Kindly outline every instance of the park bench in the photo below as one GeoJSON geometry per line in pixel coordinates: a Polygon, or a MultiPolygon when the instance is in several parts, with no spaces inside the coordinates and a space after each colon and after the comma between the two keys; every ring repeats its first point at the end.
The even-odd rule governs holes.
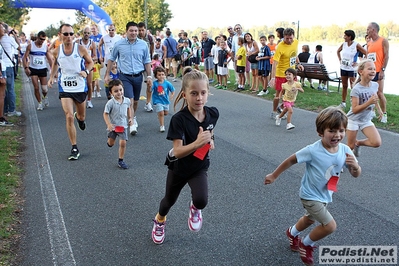
{"type": "Polygon", "coordinates": [[[313,79],[318,80],[322,80],[327,82],[327,91],[331,91],[329,89],[329,82],[337,82],[338,84],[338,93],[340,88],[341,82],[341,77],[338,76],[337,72],[328,72],[324,64],[302,63],[300,64],[304,67],[304,71],[297,70],[297,75],[303,78],[313,79]]]}

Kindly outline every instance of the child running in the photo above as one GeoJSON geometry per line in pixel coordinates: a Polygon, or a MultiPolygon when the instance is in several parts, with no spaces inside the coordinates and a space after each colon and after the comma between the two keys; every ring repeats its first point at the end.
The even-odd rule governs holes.
{"type": "Polygon", "coordinates": [[[348,116],[347,139],[347,145],[352,149],[356,157],[360,157],[360,146],[365,146],[377,148],[381,145],[381,138],[372,120],[375,114],[375,109],[376,107],[381,120],[383,113],[378,103],[379,99],[377,94],[378,90],[378,83],[372,81],[376,74],[376,70],[374,62],[368,58],[367,60],[361,61],[358,66],[358,79],[350,93],[351,99],[351,107],[347,115],[348,116]],[[361,140],[357,140],[356,137],[359,129],[362,131],[366,138],[361,140]]]}
{"type": "Polygon", "coordinates": [[[153,84],[151,88],[148,88],[148,92],[152,94],[152,99],[154,110],[156,111],[160,125],[160,132],[165,132],[164,117],[168,114],[170,101],[170,98],[173,98],[175,89],[171,83],[166,79],[166,70],[161,66],[157,66],[153,72],[156,79],[153,84]]]}
{"type": "Polygon", "coordinates": [[[183,187],[188,184],[191,190],[192,199],[189,206],[188,228],[192,231],[197,232],[201,229],[203,220],[201,210],[204,209],[208,201],[208,190],[207,173],[210,163],[208,151],[214,149],[214,145],[213,130],[217,122],[219,115],[218,110],[214,107],[209,107],[205,106],[209,93],[209,84],[208,77],[200,71],[189,68],[185,68],[183,72],[182,84],[182,88],[175,100],[174,107],[183,99],[183,103],[179,112],[172,116],[168,132],[167,139],[173,140],[173,147],[168,154],[168,158],[165,163],[168,167],[165,196],[160,203],[159,210],[155,217],[152,232],[152,239],[155,244],[163,244],[165,237],[165,228],[166,216],[171,208],[175,203],[183,187]]]}
{"type": "Polygon", "coordinates": [[[132,114],[130,108],[130,99],[123,96],[124,94],[123,86],[122,82],[118,79],[112,80],[109,83],[110,92],[113,97],[108,101],[105,107],[103,116],[107,126],[108,136],[107,146],[110,147],[114,146],[117,135],[120,138],[119,143],[119,154],[118,167],[125,169],[129,169],[128,165],[123,161],[126,148],[126,142],[128,139],[128,126],[132,126],[132,114]]]}
{"type": "Polygon", "coordinates": [[[320,112],[316,119],[316,126],[317,132],[321,139],[303,148],[290,156],[281,163],[274,171],[266,176],[264,183],[267,185],[272,183],[277,179],[279,175],[292,166],[297,163],[306,163],[305,173],[302,178],[299,195],[305,210],[305,215],[299,219],[297,223],[285,231],[289,239],[291,251],[300,251],[300,256],[304,264],[309,265],[314,265],[313,252],[315,248],[315,242],[325,237],[335,231],[336,227],[336,222],[330,213],[327,208],[327,204],[332,202],[332,194],[337,191],[337,185],[341,170],[345,165],[349,170],[350,174],[354,177],[358,177],[361,173],[361,169],[351,149],[346,145],[341,143],[345,136],[346,127],[348,122],[346,114],[338,107],[328,107],[320,112]],[[299,234],[313,224],[316,220],[321,224],[317,226],[305,237],[300,239],[299,234]]]}
{"type": "Polygon", "coordinates": [[[296,128],[291,122],[293,112],[293,108],[298,92],[299,91],[304,92],[300,82],[295,81],[297,74],[296,69],[288,68],[285,72],[287,82],[282,84],[283,100],[283,105],[284,107],[281,113],[276,115],[276,120],[275,122],[277,126],[280,126],[282,117],[288,112],[287,120],[287,124],[286,129],[289,130],[296,128]]]}

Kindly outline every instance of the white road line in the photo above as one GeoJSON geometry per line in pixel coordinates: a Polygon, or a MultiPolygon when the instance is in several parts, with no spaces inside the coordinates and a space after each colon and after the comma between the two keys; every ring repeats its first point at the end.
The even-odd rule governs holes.
{"type": "Polygon", "coordinates": [[[31,129],[35,155],[43,202],[52,255],[54,265],[76,265],[71,245],[70,244],[68,235],[58,198],[56,189],[50,167],[40,128],[35,105],[36,101],[33,97],[33,90],[29,83],[24,82],[23,86],[24,90],[25,99],[29,112],[25,113],[29,120],[32,130],[31,129]]]}

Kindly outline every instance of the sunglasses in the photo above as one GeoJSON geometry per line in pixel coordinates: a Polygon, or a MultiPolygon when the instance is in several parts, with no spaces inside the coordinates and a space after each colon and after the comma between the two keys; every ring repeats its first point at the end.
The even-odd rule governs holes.
{"type": "Polygon", "coordinates": [[[44,39],[42,38],[38,38],[42,41],[46,41],[45,37],[44,39]]]}
{"type": "Polygon", "coordinates": [[[115,29],[109,29],[109,31],[115,31],[115,29]]]}
{"type": "Polygon", "coordinates": [[[232,28],[228,28],[228,30],[232,30],[232,28]]]}
{"type": "Polygon", "coordinates": [[[71,32],[67,33],[69,32],[65,32],[61,34],[63,34],[63,36],[69,36],[67,35],[72,36],[74,35],[74,32],[71,32]]]}
{"type": "Polygon", "coordinates": [[[84,34],[92,34],[89,32],[84,32],[84,34]]]}

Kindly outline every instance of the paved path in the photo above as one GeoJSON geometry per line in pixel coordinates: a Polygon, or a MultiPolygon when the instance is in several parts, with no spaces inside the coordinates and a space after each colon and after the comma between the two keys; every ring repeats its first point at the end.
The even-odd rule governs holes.
{"type": "MultiPolygon", "coordinates": [[[[220,118],[215,130],[216,149],[211,153],[211,166],[209,172],[209,204],[203,212],[204,224],[201,232],[193,233],[187,227],[188,206],[190,199],[189,189],[185,188],[168,216],[166,239],[163,245],[155,245],[151,239],[152,220],[157,211],[159,202],[163,195],[167,168],[163,164],[166,154],[172,143],[166,139],[166,133],[160,133],[156,114],[144,112],[144,102],[140,101],[137,115],[139,126],[138,134],[128,140],[125,161],[131,168],[123,171],[117,167],[117,146],[109,149],[106,144],[106,130],[102,115],[106,97],[93,99],[94,109],[87,109],[87,131],[78,131],[78,144],[81,154],[79,161],[67,161],[70,145],[65,128],[65,120],[56,89],[49,90],[50,107],[38,113],[30,84],[24,84],[24,113],[26,120],[26,148],[24,185],[26,201],[23,220],[24,234],[21,253],[23,260],[22,265],[210,265],[301,265],[299,255],[291,252],[284,232],[288,226],[293,225],[304,212],[297,196],[304,165],[296,165],[285,173],[271,186],[263,186],[264,176],[270,172],[287,156],[318,139],[314,124],[316,113],[295,109],[293,121],[297,128],[291,131],[285,130],[285,122],[278,128],[269,117],[271,102],[255,97],[229,91],[211,89],[208,106],[217,106],[220,112],[220,118]]],[[[336,220],[338,227],[335,233],[319,242],[320,245],[399,245],[399,210],[398,206],[399,170],[398,159],[399,135],[380,130],[383,142],[379,149],[363,148],[359,160],[363,170],[362,176],[357,179],[351,178],[347,170],[342,174],[338,192],[329,208],[336,220]]],[[[180,82],[176,82],[176,89],[180,91],[180,82]]],[[[166,117],[167,126],[171,116],[166,117]]]]}

